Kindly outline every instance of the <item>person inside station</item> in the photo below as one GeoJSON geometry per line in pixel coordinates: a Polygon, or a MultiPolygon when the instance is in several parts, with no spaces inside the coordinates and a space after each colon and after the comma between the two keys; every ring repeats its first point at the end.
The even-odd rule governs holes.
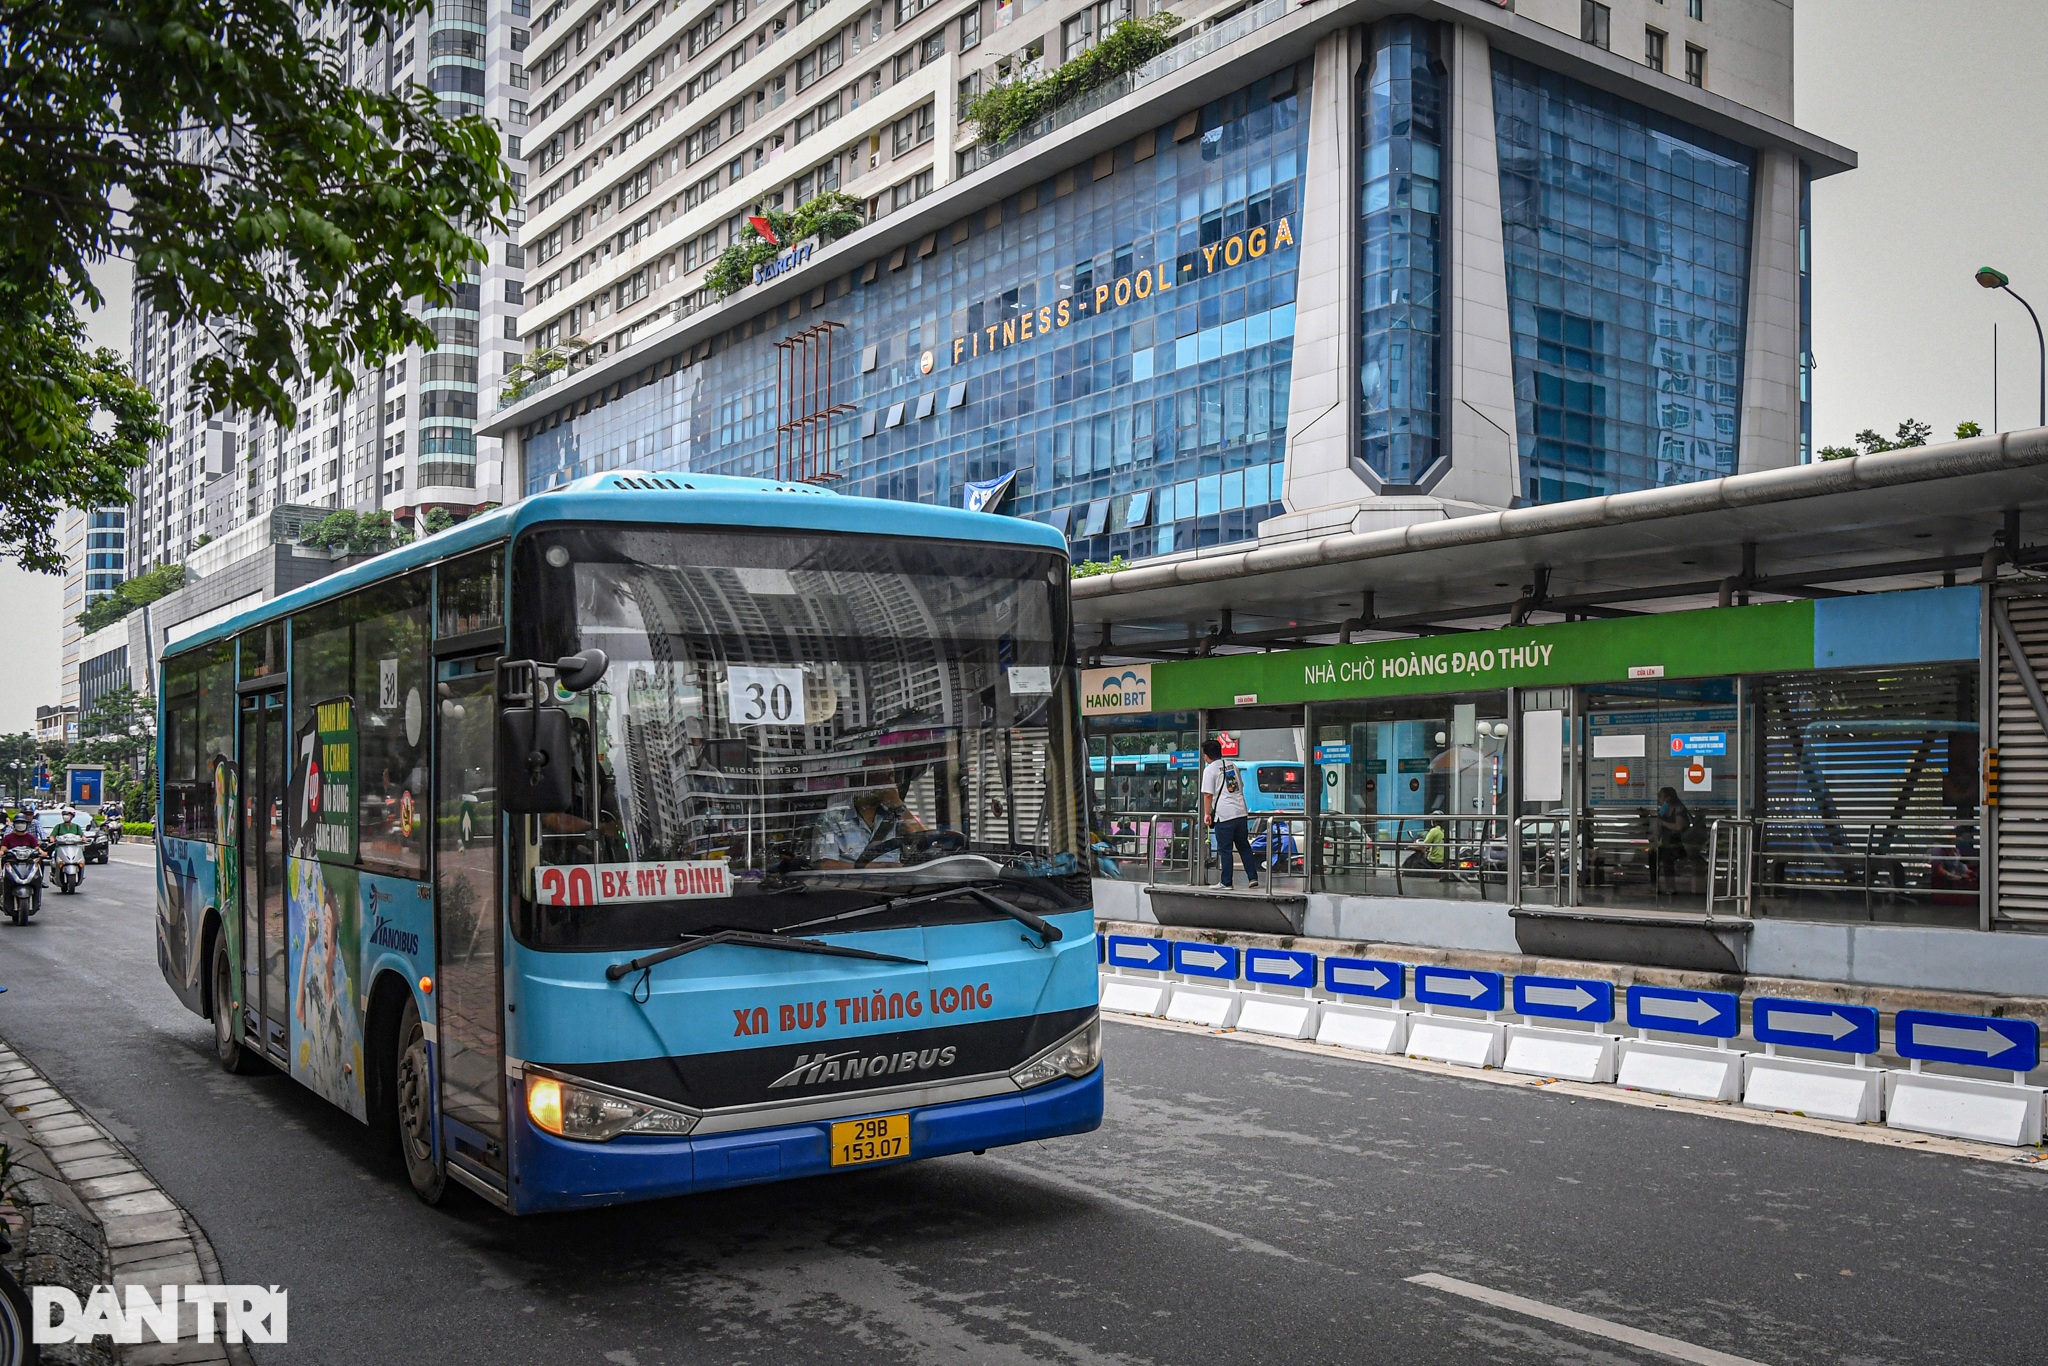
{"type": "Polygon", "coordinates": [[[1405,866],[1411,870],[1440,873],[1445,870],[1447,853],[1447,834],[1444,820],[1433,818],[1426,824],[1405,862],[1405,866]]]}
{"type": "Polygon", "coordinates": [[[1657,806],[1648,823],[1652,881],[1660,890],[1668,879],[1675,880],[1687,857],[1686,837],[1691,828],[1691,814],[1675,789],[1667,785],[1659,789],[1657,806]]]}
{"type": "Polygon", "coordinates": [[[1203,820],[1213,833],[1220,865],[1221,887],[1232,888],[1232,856],[1235,851],[1246,873],[1248,888],[1259,888],[1260,861],[1249,836],[1249,813],[1241,773],[1224,758],[1220,741],[1211,736],[1203,741],[1201,749],[1206,761],[1201,782],[1203,820]]]}

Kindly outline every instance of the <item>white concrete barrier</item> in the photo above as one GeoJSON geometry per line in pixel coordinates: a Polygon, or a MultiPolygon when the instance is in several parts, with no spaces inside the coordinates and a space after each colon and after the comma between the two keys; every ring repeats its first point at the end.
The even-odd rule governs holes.
{"type": "Polygon", "coordinates": [[[1241,1031],[1294,1039],[1307,1039],[1315,1036],[1319,1022],[1319,1003],[1311,999],[1295,997],[1279,997],[1250,993],[1244,996],[1235,1027],[1241,1031]]]}
{"type": "Polygon", "coordinates": [[[1410,1012],[1397,1009],[1359,1006],[1319,1001],[1320,1018],[1314,1040],[1320,1043],[1380,1054],[1397,1054],[1404,1051],[1412,1017],[1410,1012]]]}
{"type": "Polygon", "coordinates": [[[1507,1026],[1503,1069],[1510,1072],[1584,1082],[1613,1083],[1617,1068],[1617,1038],[1606,1034],[1517,1024],[1507,1026]]]}
{"type": "Polygon", "coordinates": [[[1471,1067],[1498,1067],[1502,1059],[1505,1025],[1495,1022],[1457,1017],[1422,1015],[1411,1018],[1406,1056],[1441,1061],[1471,1067]]]}
{"type": "Polygon", "coordinates": [[[1620,1040],[1617,1084],[1624,1088],[1701,1100],[1734,1101],[1741,1095],[1743,1075],[1741,1051],[1637,1039],[1620,1040]]]}
{"type": "Polygon", "coordinates": [[[1197,987],[1175,982],[1164,1012],[1166,1019],[1218,1029],[1226,1029],[1235,1026],[1243,1001],[1242,995],[1235,991],[1197,987]]]}
{"type": "Polygon", "coordinates": [[[1858,1123],[1876,1123],[1882,1116],[1885,1070],[1815,1060],[1750,1054],[1745,1058],[1742,1104],[1748,1108],[1786,1112],[1858,1123]]]}
{"type": "Polygon", "coordinates": [[[1885,1079],[1885,1123],[1893,1128],[2018,1147],[2036,1145],[2043,1141],[2044,1088],[1971,1078],[1911,1072],[1888,1072],[1885,1079]]]}
{"type": "Polygon", "coordinates": [[[1171,996],[1173,983],[1164,979],[1134,978],[1112,975],[1100,977],[1100,1007],[1104,1010],[1118,1013],[1156,1017],[1164,1014],[1171,996]]]}

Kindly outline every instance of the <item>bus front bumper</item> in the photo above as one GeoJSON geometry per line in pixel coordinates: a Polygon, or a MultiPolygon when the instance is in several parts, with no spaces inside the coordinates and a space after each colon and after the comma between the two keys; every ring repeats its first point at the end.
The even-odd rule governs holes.
{"type": "MultiPolygon", "coordinates": [[[[565,1140],[535,1127],[521,1108],[514,1111],[512,1209],[521,1213],[579,1209],[860,1169],[830,1165],[830,1120],[679,1139],[618,1138],[601,1144],[565,1140]]],[[[925,1158],[1091,1131],[1100,1126],[1104,1104],[1103,1068],[1085,1077],[1048,1083],[1024,1092],[910,1109],[910,1152],[906,1157],[864,1166],[886,1166],[925,1158]]]]}

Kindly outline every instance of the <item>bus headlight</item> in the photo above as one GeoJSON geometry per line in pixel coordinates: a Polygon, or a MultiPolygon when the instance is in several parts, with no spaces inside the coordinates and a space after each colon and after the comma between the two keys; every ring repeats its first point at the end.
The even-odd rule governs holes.
{"type": "Polygon", "coordinates": [[[1019,1089],[1027,1089],[1065,1077],[1078,1078],[1088,1076],[1099,1065],[1101,1057],[1099,1017],[1091,1017],[1088,1022],[1010,1074],[1019,1089]]]}
{"type": "Polygon", "coordinates": [[[525,1080],[527,1111],[532,1121],[546,1132],[578,1141],[605,1142],[623,1133],[688,1134],[695,1125],[694,1117],[623,1096],[579,1086],[554,1077],[529,1073],[525,1080]]]}

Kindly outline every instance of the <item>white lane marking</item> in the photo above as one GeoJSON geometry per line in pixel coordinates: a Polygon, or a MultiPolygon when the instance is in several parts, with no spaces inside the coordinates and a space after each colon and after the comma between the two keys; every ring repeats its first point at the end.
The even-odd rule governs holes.
{"type": "Polygon", "coordinates": [[[1408,1282],[1467,1298],[1497,1308],[1554,1323],[1582,1333],[1631,1345],[1701,1366],[1763,1366],[1756,1361],[1537,1301],[1432,1272],[1406,1278],[1408,1282]]]}
{"type": "Polygon", "coordinates": [[[1110,1192],[1098,1186],[1064,1177],[1027,1163],[992,1156],[982,1159],[991,1164],[1007,1168],[1049,1185],[1061,1188],[1077,1195],[1114,1204],[1131,1212],[1149,1215],[1178,1223],[1218,1238],[1245,1251],[1314,1266],[1311,1260],[1243,1233],[1205,1222],[1169,1209],[1110,1192]]]}

